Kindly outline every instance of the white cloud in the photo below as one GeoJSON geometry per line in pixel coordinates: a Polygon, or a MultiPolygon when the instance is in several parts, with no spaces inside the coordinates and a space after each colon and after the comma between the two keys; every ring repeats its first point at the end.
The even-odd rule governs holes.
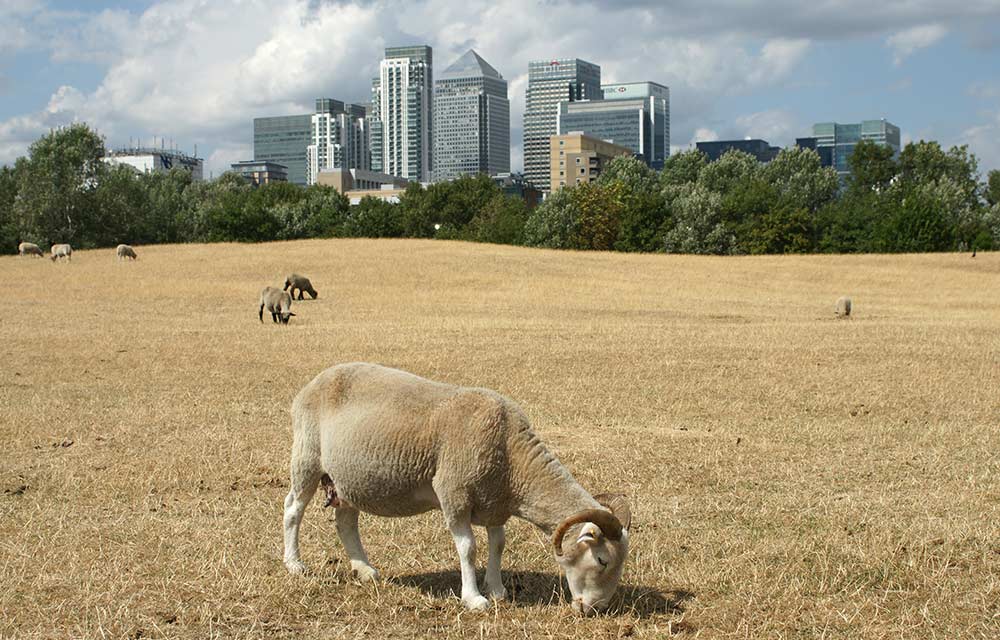
{"type": "Polygon", "coordinates": [[[914,27],[895,33],[887,38],[886,45],[893,50],[895,66],[901,65],[904,59],[920,49],[931,46],[943,38],[947,33],[947,29],[939,24],[928,24],[914,27]]]}
{"type": "Polygon", "coordinates": [[[979,160],[981,173],[985,176],[990,170],[1000,170],[1000,110],[987,115],[986,122],[966,129],[956,144],[967,144],[979,160]]]}
{"type": "Polygon", "coordinates": [[[692,136],[689,146],[693,146],[698,142],[707,142],[718,141],[720,138],[717,132],[711,129],[705,128],[697,128],[692,136]]]}
{"type": "Polygon", "coordinates": [[[806,6],[795,0],[776,0],[765,7],[742,0],[682,0],[667,4],[651,0],[589,1],[539,0],[291,0],[276,4],[269,0],[158,0],[142,13],[114,10],[86,13],[53,12],[39,0],[0,0],[0,51],[7,32],[18,28],[20,47],[44,44],[53,61],[83,60],[106,70],[99,86],[86,92],[61,88],[44,108],[0,122],[0,162],[10,162],[49,127],[79,119],[94,125],[116,146],[134,136],[171,138],[189,152],[196,143],[207,156],[206,172],[224,169],[233,159],[248,159],[254,116],[307,113],[317,96],[364,102],[384,46],[426,42],[434,47],[435,68],[439,71],[472,46],[510,82],[512,166],[521,166],[521,131],[528,60],[556,56],[578,56],[601,64],[604,81],[654,80],[671,86],[673,140],[695,140],[700,135],[755,135],[776,143],[787,141],[796,122],[780,109],[747,115],[735,123],[719,123],[712,113],[721,100],[779,86],[797,76],[815,41],[885,35],[888,23],[900,30],[887,42],[900,59],[940,38],[959,21],[1000,15],[997,0],[970,0],[958,6],[929,0],[893,1],[875,6],[860,0],[839,0],[806,6]]]}
{"type": "Polygon", "coordinates": [[[775,146],[788,146],[793,144],[795,137],[804,135],[805,129],[793,114],[783,109],[775,109],[743,115],[736,118],[736,138],[756,138],[763,139],[775,146]]]}

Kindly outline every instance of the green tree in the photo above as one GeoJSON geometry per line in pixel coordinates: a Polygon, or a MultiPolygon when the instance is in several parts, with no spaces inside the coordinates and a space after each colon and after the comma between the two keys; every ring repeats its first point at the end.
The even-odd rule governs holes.
{"type": "Polygon", "coordinates": [[[596,183],[613,199],[616,212],[618,233],[613,248],[620,251],[655,251],[660,248],[664,224],[668,211],[660,190],[659,176],[642,161],[628,156],[620,156],[613,159],[606,165],[596,183]]]}
{"type": "Polygon", "coordinates": [[[995,169],[988,172],[987,180],[984,189],[984,193],[988,204],[992,206],[1000,204],[1000,170],[995,169]]]}
{"type": "Polygon", "coordinates": [[[672,225],[664,237],[664,249],[669,253],[721,254],[732,254],[736,247],[736,237],[723,218],[722,199],[719,194],[700,184],[677,187],[670,200],[673,214],[672,225]]]}
{"type": "Polygon", "coordinates": [[[699,150],[695,149],[671,155],[665,162],[659,176],[661,188],[680,186],[695,183],[698,179],[701,172],[709,163],[706,154],[699,150]]]}
{"type": "Polygon", "coordinates": [[[741,188],[758,177],[761,172],[761,163],[751,154],[734,149],[726,152],[717,160],[708,164],[699,174],[697,184],[705,189],[709,190],[721,195],[725,195],[731,191],[741,188]]]}
{"type": "Polygon", "coordinates": [[[357,206],[352,207],[344,223],[344,234],[349,237],[388,238],[402,236],[402,223],[397,211],[396,206],[381,199],[365,195],[357,206]]]}
{"type": "Polygon", "coordinates": [[[848,160],[850,175],[848,179],[848,188],[858,193],[871,191],[882,192],[889,188],[899,169],[894,158],[894,152],[892,148],[886,145],[877,144],[869,140],[863,140],[857,144],[848,160]]]}
{"type": "Polygon", "coordinates": [[[501,193],[493,197],[475,216],[466,227],[463,239],[486,243],[519,245],[524,243],[525,226],[528,213],[524,200],[516,196],[507,196],[501,193]]]}
{"type": "Polygon", "coordinates": [[[431,200],[437,197],[437,191],[432,195],[418,182],[410,182],[403,193],[397,206],[404,237],[421,238],[429,238],[434,237],[436,230],[434,225],[438,223],[435,204],[431,200]]]}
{"type": "Polygon", "coordinates": [[[95,213],[89,236],[95,246],[110,246],[120,243],[146,243],[150,241],[148,191],[140,173],[130,165],[122,164],[109,167],[103,171],[94,194],[95,204],[95,213]]]}
{"type": "Polygon", "coordinates": [[[272,207],[271,212],[279,226],[277,239],[292,239],[336,236],[343,234],[343,227],[350,207],[348,198],[331,187],[319,185],[314,185],[307,188],[301,196],[281,201],[272,207]]]}
{"type": "Polygon", "coordinates": [[[835,170],[829,167],[822,167],[819,156],[815,150],[797,147],[791,147],[781,150],[776,157],[763,168],[763,178],[775,188],[777,195],[782,198],[785,204],[797,209],[815,212],[835,198],[839,187],[839,181],[835,170]]]}
{"type": "Polygon", "coordinates": [[[193,180],[191,171],[176,167],[165,173],[153,172],[142,174],[141,180],[147,193],[148,205],[146,216],[148,243],[172,243],[191,239],[182,237],[181,228],[188,202],[185,198],[185,191],[192,186],[193,180]]]}
{"type": "Polygon", "coordinates": [[[576,248],[573,244],[578,235],[577,213],[572,193],[576,187],[565,187],[551,193],[541,204],[531,211],[525,225],[525,243],[530,246],[563,249],[576,248]]]}
{"type": "Polygon", "coordinates": [[[94,246],[95,219],[96,211],[94,193],[107,166],[101,159],[104,154],[103,139],[85,124],[74,124],[53,131],[43,136],[29,147],[27,159],[18,172],[18,197],[14,208],[19,228],[46,244],[57,242],[70,242],[82,247],[94,246]]]}
{"type": "Polygon", "coordinates": [[[33,240],[33,238],[22,235],[14,210],[14,206],[17,195],[17,175],[15,167],[1,166],[0,171],[0,253],[15,253],[20,242],[33,240]]]}

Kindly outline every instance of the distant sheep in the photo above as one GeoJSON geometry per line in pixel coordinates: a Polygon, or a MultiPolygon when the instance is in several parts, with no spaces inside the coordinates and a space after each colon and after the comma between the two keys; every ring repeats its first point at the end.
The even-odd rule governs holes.
{"type": "Polygon", "coordinates": [[[835,310],[837,316],[844,318],[851,316],[852,306],[852,301],[850,297],[843,296],[837,300],[835,310]]]}
{"type": "Polygon", "coordinates": [[[134,249],[130,245],[124,244],[119,244],[116,249],[116,254],[119,261],[127,259],[133,260],[137,260],[137,255],[134,249]]]}
{"type": "Polygon", "coordinates": [[[72,247],[68,244],[55,244],[51,246],[51,259],[55,261],[60,258],[64,258],[71,261],[72,251],[73,253],[72,247]]]}
{"type": "MultiPolygon", "coordinates": [[[[524,413],[512,400],[486,389],[460,387],[427,380],[406,372],[366,363],[350,363],[326,369],[301,390],[292,404],[293,440],[291,459],[291,487],[284,504],[284,563],[292,574],[306,571],[299,552],[299,529],[306,506],[322,483],[327,505],[335,508],[336,528],[353,570],[362,581],[378,579],[378,572],[370,563],[358,533],[358,512],[391,517],[409,516],[439,508],[457,547],[461,570],[461,598],[466,607],[479,611],[491,605],[477,585],[474,524],[486,527],[489,552],[485,575],[485,595],[500,600],[506,596],[500,573],[505,524],[512,515],[528,520],[551,537],[551,551],[566,575],[574,610],[588,615],[607,608],[617,588],[628,553],[631,512],[624,495],[590,495],[535,435],[524,413]]],[[[408,539],[410,552],[423,541],[408,539]]]]}
{"type": "Polygon", "coordinates": [[[290,311],[292,301],[290,295],[286,292],[273,287],[268,286],[261,291],[259,315],[260,321],[263,322],[263,315],[265,307],[271,313],[273,322],[277,323],[288,324],[290,317],[296,315],[290,311]]]}
{"type": "Polygon", "coordinates": [[[21,242],[18,247],[18,252],[20,256],[32,255],[39,257],[43,257],[44,253],[40,247],[36,244],[28,242],[21,242]]]}
{"type": "Polygon", "coordinates": [[[298,289],[298,300],[304,300],[303,291],[309,293],[313,300],[317,298],[318,294],[311,284],[310,280],[306,277],[292,272],[286,279],[284,286],[284,290],[288,291],[294,300],[295,298],[295,293],[298,289]]]}

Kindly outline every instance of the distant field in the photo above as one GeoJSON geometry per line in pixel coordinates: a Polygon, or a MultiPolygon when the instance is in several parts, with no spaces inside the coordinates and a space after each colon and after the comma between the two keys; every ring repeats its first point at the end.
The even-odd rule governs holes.
{"type": "Polygon", "coordinates": [[[28,258],[0,257],[0,633],[1,638],[258,638],[400,637],[595,638],[993,638],[1000,637],[1000,254],[723,258],[559,252],[432,241],[319,240],[269,244],[138,247],[139,261],[120,265],[109,250],[76,252],[68,265],[28,258]],[[354,582],[328,511],[315,499],[305,514],[302,549],[313,575],[292,578],[281,564],[281,502],[287,490],[291,399],[316,373],[334,363],[370,360],[449,382],[494,388],[521,403],[541,436],[588,489],[627,492],[634,507],[633,551],[612,616],[575,618],[560,593],[558,569],[543,535],[521,520],[509,524],[504,579],[514,598],[486,614],[467,613],[451,592],[459,589],[458,556],[437,512],[411,519],[361,518],[362,536],[385,581],[374,587],[354,582]],[[257,322],[257,293],[294,269],[311,277],[320,299],[296,303],[289,327],[257,322]],[[853,296],[855,317],[837,321],[833,303],[842,294],[853,296]]]}

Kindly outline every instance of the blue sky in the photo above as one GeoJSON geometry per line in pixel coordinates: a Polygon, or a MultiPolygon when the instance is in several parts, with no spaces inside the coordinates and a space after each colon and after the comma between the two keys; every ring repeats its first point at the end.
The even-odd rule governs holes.
{"type": "Polygon", "coordinates": [[[968,0],[960,5],[922,0],[890,0],[879,3],[839,0],[808,4],[795,0],[760,2],[741,0],[592,0],[585,2],[562,0],[361,0],[235,0],[107,1],[1,0],[0,5],[0,163],[10,163],[50,127],[85,120],[106,136],[109,146],[126,145],[130,138],[164,137],[190,153],[196,144],[210,171],[217,173],[234,161],[252,158],[251,123],[253,116],[308,113],[316,96],[365,101],[383,47],[424,42],[434,47],[435,66],[442,69],[472,46],[506,77],[512,102],[512,165],[520,167],[521,121],[528,60],[575,55],[601,65],[605,82],[652,80],[671,86],[673,148],[682,150],[698,140],[759,137],[784,146],[809,133],[813,122],[885,118],[901,127],[905,140],[934,139],[946,146],[968,143],[984,171],[1000,167],[1000,0],[968,0]]]}

